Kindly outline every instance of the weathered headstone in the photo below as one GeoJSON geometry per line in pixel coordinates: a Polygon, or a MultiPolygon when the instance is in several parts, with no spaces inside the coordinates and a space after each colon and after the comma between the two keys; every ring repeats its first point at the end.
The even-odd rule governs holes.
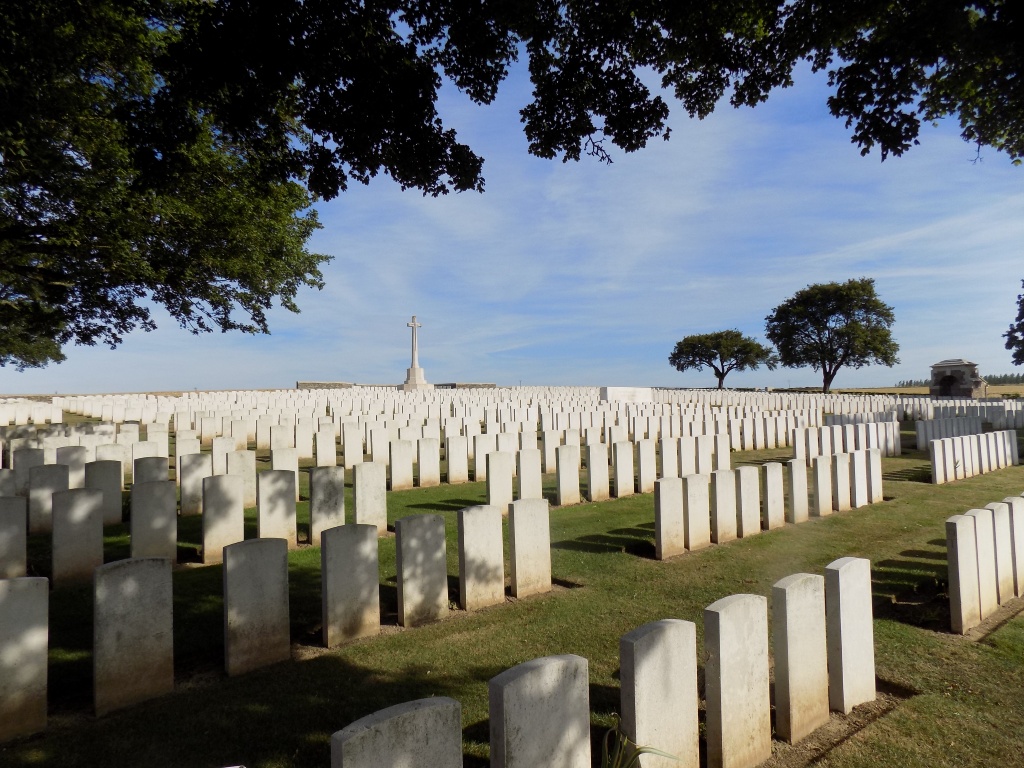
{"type": "Polygon", "coordinates": [[[437,437],[423,437],[416,441],[417,461],[417,487],[435,487],[440,485],[440,443],[437,437]]]}
{"type": "Polygon", "coordinates": [[[615,497],[621,498],[633,495],[635,491],[635,484],[633,443],[626,441],[612,443],[612,462],[613,466],[615,497]]]}
{"type": "Polygon", "coordinates": [[[607,446],[603,443],[598,442],[587,445],[587,478],[588,500],[592,502],[603,501],[609,499],[609,471],[607,446]]]}
{"type": "Polygon", "coordinates": [[[830,709],[847,714],[857,705],[874,700],[876,695],[870,560],[846,556],[832,562],[825,568],[826,611],[830,709]]]}
{"type": "Polygon", "coordinates": [[[548,502],[543,499],[523,499],[511,503],[509,510],[509,543],[511,594],[518,599],[531,594],[549,592],[551,588],[550,524],[548,502]]]}
{"type": "Polygon", "coordinates": [[[85,464],[85,487],[98,490],[103,494],[102,518],[104,525],[114,525],[122,522],[122,506],[123,476],[121,462],[114,460],[99,460],[85,464]]]}
{"type": "Polygon", "coordinates": [[[693,551],[705,548],[711,544],[709,476],[704,474],[683,476],[683,505],[685,542],[687,550],[693,551]]]}
{"type": "Polygon", "coordinates": [[[492,605],[503,603],[505,598],[502,528],[502,509],[491,506],[473,506],[458,511],[458,534],[460,605],[464,610],[473,610],[492,605]]]}
{"type": "Polygon", "coordinates": [[[155,456],[153,457],[141,457],[134,460],[132,480],[133,485],[139,483],[164,481],[169,478],[168,469],[168,462],[166,457],[155,456]]]}
{"type": "Polygon", "coordinates": [[[89,459],[89,450],[81,446],[64,446],[56,449],[56,464],[66,464],[69,468],[69,488],[80,488],[85,487],[85,464],[89,459]]]}
{"type": "MultiPolygon", "coordinates": [[[[174,685],[171,564],[167,559],[133,559],[114,561],[95,569],[94,581],[93,657],[94,701],[96,714],[100,715],[172,692],[174,685]]],[[[162,480],[169,484],[173,493],[174,483],[162,480]]]]}
{"type": "Polygon", "coordinates": [[[711,540],[715,543],[725,543],[736,539],[738,518],[737,505],[737,483],[735,470],[717,470],[710,475],[710,488],[711,540]]]}
{"type": "Polygon", "coordinates": [[[321,535],[322,599],[323,643],[329,648],[354,639],[377,634],[380,628],[378,545],[377,529],[374,525],[352,524],[326,528],[321,535]]]}
{"type": "Polygon", "coordinates": [[[53,494],[53,547],[52,578],[54,587],[91,579],[95,568],[103,564],[102,492],[94,489],[74,489],[61,491],[53,494]]]}
{"type": "Polygon", "coordinates": [[[444,518],[439,515],[425,514],[402,518],[395,521],[398,606],[398,621],[401,626],[409,627],[445,618],[449,610],[444,518]]]}
{"type": "Polygon", "coordinates": [[[353,499],[355,522],[374,525],[380,536],[387,532],[386,467],[382,464],[371,462],[363,462],[353,467],[353,499]]]}
{"type": "Polygon", "coordinates": [[[0,579],[11,579],[26,576],[27,570],[27,499],[20,497],[8,497],[0,496],[0,579]]]}
{"type": "Polygon", "coordinates": [[[297,524],[294,485],[296,478],[295,473],[288,470],[268,470],[258,474],[257,482],[257,536],[261,538],[274,538],[286,540],[289,549],[297,547],[297,524]]]}
{"type": "Polygon", "coordinates": [[[53,495],[69,489],[69,466],[61,464],[44,464],[31,467],[29,471],[28,498],[29,533],[43,533],[51,531],[53,526],[53,495]]]}
{"type": "Polygon", "coordinates": [[[165,558],[171,563],[177,562],[177,490],[173,481],[162,480],[133,484],[131,493],[130,536],[130,551],[132,559],[151,558],[165,558]]]}
{"type": "Polygon", "coordinates": [[[244,540],[244,509],[242,503],[242,481],[239,477],[227,475],[218,475],[204,478],[202,483],[203,491],[202,534],[202,562],[205,564],[222,562],[224,547],[244,540]]]}
{"type": "Polygon", "coordinates": [[[560,506],[580,503],[581,499],[580,493],[579,470],[580,461],[579,454],[579,445],[563,445],[556,448],[556,503],[560,506]]]}
{"type": "Polygon", "coordinates": [[[683,479],[676,477],[660,478],[655,484],[654,498],[655,504],[655,541],[656,559],[661,560],[683,554],[686,548],[685,541],[683,487],[683,479]]]}
{"type": "Polygon", "coordinates": [[[490,743],[491,768],[535,768],[542,766],[565,768],[591,768],[588,661],[576,655],[560,655],[530,660],[505,671],[489,681],[490,743]]]}
{"type": "Polygon", "coordinates": [[[513,470],[514,458],[513,454],[499,451],[487,453],[486,460],[487,471],[486,488],[486,494],[487,504],[505,510],[513,500],[513,470]]]}
{"type": "Polygon", "coordinates": [[[460,484],[469,482],[468,459],[468,439],[463,436],[448,436],[446,441],[447,483],[452,484],[460,484]]]}
{"type": "Polygon", "coordinates": [[[739,594],[720,599],[704,609],[705,647],[706,660],[705,679],[707,742],[707,763],[709,768],[752,768],[771,757],[771,730],[767,623],[767,601],[763,596],[739,594]]]}
{"type": "Polygon", "coordinates": [[[407,440],[392,440],[390,444],[390,459],[389,463],[390,471],[390,491],[413,489],[413,473],[414,443],[407,440]]]}
{"type": "Polygon", "coordinates": [[[772,625],[774,658],[776,730],[782,739],[791,743],[798,742],[829,720],[829,685],[827,659],[825,608],[825,584],[822,576],[798,573],[778,581],[772,588],[772,625]]]}
{"type": "Polygon", "coordinates": [[[979,579],[979,588],[982,619],[987,618],[998,610],[999,602],[996,570],[993,515],[990,509],[972,509],[963,514],[975,520],[975,534],[979,579]]]}
{"type": "Polygon", "coordinates": [[[962,635],[982,621],[980,595],[975,522],[973,518],[963,515],[955,515],[947,519],[945,524],[947,549],[948,583],[952,631],[962,635]]]}
{"type": "Polygon", "coordinates": [[[543,499],[543,490],[541,468],[541,451],[537,449],[521,449],[516,456],[517,493],[516,498],[521,499],[543,499]]]}
{"type": "Polygon", "coordinates": [[[6,670],[17,670],[16,674],[9,672],[0,672],[0,743],[44,731],[47,723],[47,688],[49,627],[48,616],[49,585],[47,578],[37,577],[0,579],[0,657],[6,670]]]}
{"type": "Polygon", "coordinates": [[[737,533],[741,539],[760,533],[761,528],[760,491],[760,474],[757,466],[739,466],[734,470],[736,474],[737,533]]]}
{"type": "Polygon", "coordinates": [[[673,756],[669,758],[651,754],[642,756],[643,768],[692,768],[699,765],[698,701],[696,643],[696,627],[692,622],[669,619],[645,624],[620,638],[621,724],[623,733],[635,744],[654,748],[673,756]]]}
{"type": "Polygon", "coordinates": [[[190,516],[202,514],[203,510],[203,484],[205,479],[213,475],[212,460],[210,454],[206,453],[184,454],[180,458],[181,471],[180,490],[180,499],[181,516],[190,516]]]}
{"type": "Polygon", "coordinates": [[[764,530],[773,530],[784,526],[785,522],[783,471],[783,464],[776,462],[767,462],[763,466],[762,484],[761,488],[762,504],[761,525],[764,530]]]}
{"type": "Polygon", "coordinates": [[[793,459],[786,463],[789,485],[789,494],[787,499],[786,516],[786,522],[795,524],[807,521],[808,517],[808,500],[807,467],[806,462],[802,459],[793,459]]]}
{"type": "MultiPolygon", "coordinates": [[[[281,539],[253,539],[224,546],[223,555],[224,634],[225,666],[228,675],[234,676],[290,658],[289,594],[288,583],[287,542],[281,539]]],[[[222,478],[209,478],[214,481],[222,478]]]]}
{"type": "Polygon", "coordinates": [[[226,462],[226,474],[237,476],[243,480],[243,506],[248,509],[257,506],[257,486],[256,455],[255,451],[241,450],[227,452],[225,456],[226,462]]]}
{"type": "Polygon", "coordinates": [[[445,697],[433,697],[396,705],[374,713],[358,720],[331,736],[331,768],[379,768],[386,766],[409,768],[463,768],[461,706],[456,700],[445,697]]]}
{"type": "Polygon", "coordinates": [[[319,466],[310,469],[310,545],[321,546],[323,531],[345,524],[345,468],[341,466],[319,466]]]}

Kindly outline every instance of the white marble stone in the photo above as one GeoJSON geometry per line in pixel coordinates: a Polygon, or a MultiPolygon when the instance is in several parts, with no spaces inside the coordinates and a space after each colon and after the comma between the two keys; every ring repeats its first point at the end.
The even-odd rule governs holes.
{"type": "Polygon", "coordinates": [[[686,549],[684,523],[683,479],[676,477],[660,478],[655,484],[654,498],[655,504],[655,539],[656,559],[661,560],[683,554],[686,549]]]}
{"type": "Polygon", "coordinates": [[[295,474],[289,470],[266,470],[258,474],[257,483],[257,537],[262,538],[284,539],[290,549],[297,547],[297,515],[294,490],[295,474]]]}
{"type": "Polygon", "coordinates": [[[185,454],[180,457],[181,470],[180,493],[180,507],[182,516],[190,516],[202,514],[203,510],[203,484],[206,478],[213,476],[212,460],[210,454],[197,453],[195,454],[185,454]]]}
{"type": "Polygon", "coordinates": [[[773,530],[785,526],[785,502],[783,472],[783,464],[776,462],[768,462],[763,465],[761,472],[761,495],[762,499],[761,524],[763,530],[773,530]]]}
{"type": "Polygon", "coordinates": [[[49,584],[47,578],[37,577],[0,579],[0,658],[7,669],[16,669],[18,673],[0,672],[0,743],[31,735],[45,730],[47,723],[47,689],[49,628],[48,615],[49,584]]]}
{"type": "Polygon", "coordinates": [[[8,497],[0,496],[0,579],[11,579],[25,576],[27,572],[27,500],[21,497],[8,497]]]}
{"type": "Polygon", "coordinates": [[[586,449],[587,475],[587,489],[588,501],[595,502],[607,500],[610,496],[609,485],[609,471],[607,446],[600,442],[587,445],[586,449]]]}
{"type": "Polygon", "coordinates": [[[708,768],[752,768],[771,757],[771,733],[767,617],[767,601],[763,596],[738,594],[720,599],[704,609],[705,651],[705,683],[708,768]]]}
{"type": "Polygon", "coordinates": [[[464,508],[457,514],[459,565],[459,604],[465,611],[473,610],[505,602],[505,590],[502,521],[502,511],[499,507],[481,505],[464,508]]]}
{"type": "Polygon", "coordinates": [[[978,571],[977,546],[974,518],[963,515],[954,515],[947,519],[945,524],[947,551],[948,583],[952,631],[962,635],[982,621],[978,571]]]}
{"type": "Polygon", "coordinates": [[[177,490],[173,481],[164,480],[133,484],[130,501],[131,506],[130,521],[130,551],[132,559],[151,558],[162,558],[173,564],[177,562],[177,490]]]}
{"type": "Polygon", "coordinates": [[[486,487],[486,494],[487,504],[505,510],[513,500],[514,496],[513,492],[514,454],[501,451],[495,451],[487,454],[486,459],[487,472],[486,487]]]}
{"type": "Polygon", "coordinates": [[[310,469],[310,542],[311,546],[321,546],[323,531],[345,524],[345,468],[341,466],[319,466],[310,469]]]}
{"type": "Polygon", "coordinates": [[[591,768],[588,661],[572,654],[534,659],[524,662],[489,680],[490,768],[591,768]]]}
{"type": "Polygon", "coordinates": [[[257,503],[257,489],[256,452],[247,450],[229,451],[225,456],[227,474],[242,477],[243,485],[243,506],[248,509],[255,507],[257,503]]]}
{"type": "Polygon", "coordinates": [[[832,710],[849,714],[855,706],[875,700],[876,694],[870,561],[864,558],[844,557],[830,563],[825,569],[826,609],[829,684],[829,703],[832,710]]]}
{"type": "Polygon", "coordinates": [[[654,748],[673,756],[668,758],[652,754],[642,755],[640,765],[644,768],[697,768],[699,764],[698,699],[697,681],[696,628],[693,622],[667,619],[646,624],[624,635],[620,640],[621,727],[624,734],[635,744],[654,748]]]}
{"type": "Polygon", "coordinates": [[[998,610],[999,602],[996,569],[994,534],[994,524],[992,511],[988,509],[971,509],[964,514],[975,520],[975,536],[979,577],[979,588],[982,619],[988,618],[998,610]]]}
{"type": "MultiPolygon", "coordinates": [[[[225,668],[229,676],[239,675],[290,658],[290,636],[287,544],[283,539],[251,539],[224,546],[223,557],[224,632],[225,668]]],[[[211,477],[208,482],[223,479],[211,477]]]]}
{"type": "Polygon", "coordinates": [[[737,530],[738,537],[743,538],[758,534],[761,530],[760,489],[760,473],[757,466],[740,466],[735,469],[736,475],[737,530]]]}
{"type": "Polygon", "coordinates": [[[323,643],[328,648],[362,637],[376,635],[380,630],[378,537],[375,525],[351,524],[327,528],[321,532],[322,603],[323,643]]]}
{"type": "Polygon", "coordinates": [[[581,502],[579,472],[580,460],[579,456],[580,450],[578,445],[563,445],[556,448],[556,503],[560,506],[571,504],[577,504],[581,502]]]}
{"type": "Polygon", "coordinates": [[[997,589],[998,600],[1001,605],[1015,597],[1014,558],[1009,504],[1003,502],[993,502],[985,506],[993,512],[993,531],[997,589]]]}
{"type": "Polygon", "coordinates": [[[61,464],[42,464],[30,468],[28,488],[28,521],[30,534],[51,532],[53,525],[53,494],[69,490],[69,466],[61,464]]]}
{"type": "Polygon", "coordinates": [[[509,548],[511,593],[513,597],[520,598],[533,594],[551,591],[551,556],[549,511],[548,502],[543,499],[522,499],[509,504],[509,548]]]}
{"type": "Polygon", "coordinates": [[[832,489],[832,471],[831,467],[832,459],[831,455],[823,455],[812,458],[811,463],[812,482],[813,480],[810,515],[814,517],[822,517],[831,515],[833,510],[832,489]]]}
{"type": "Polygon", "coordinates": [[[772,626],[774,662],[776,730],[781,739],[795,744],[829,721],[829,681],[828,676],[824,577],[816,575],[799,573],[784,578],[774,585],[772,591],[772,626]]]}
{"type": "Polygon", "coordinates": [[[543,499],[543,487],[541,469],[541,451],[537,449],[527,449],[519,450],[516,456],[516,482],[517,488],[516,499],[543,499]]]}
{"type": "Polygon", "coordinates": [[[685,476],[681,478],[683,486],[683,501],[684,531],[686,550],[695,551],[709,546],[711,542],[710,501],[709,476],[705,474],[697,474],[685,476]]]}
{"type": "Polygon", "coordinates": [[[386,467],[382,464],[371,462],[363,462],[353,467],[353,501],[355,522],[374,525],[377,529],[379,535],[385,535],[387,527],[386,467]]]}
{"type": "Polygon", "coordinates": [[[712,473],[710,477],[710,504],[711,526],[711,541],[720,544],[737,539],[737,483],[735,470],[719,470],[712,473]]]}
{"type": "Polygon", "coordinates": [[[401,626],[410,627],[446,618],[449,611],[445,532],[444,518],[439,515],[426,514],[410,516],[395,521],[398,606],[398,622],[401,626]]]}
{"type": "Polygon", "coordinates": [[[224,547],[244,540],[244,509],[242,503],[242,482],[239,477],[227,475],[219,475],[203,478],[202,547],[202,561],[205,564],[222,562],[224,547]]]}
{"type": "Polygon", "coordinates": [[[74,489],[53,493],[52,568],[52,581],[55,588],[70,584],[91,580],[95,568],[103,564],[103,540],[102,493],[94,489],[74,489]]]}
{"type": "Polygon", "coordinates": [[[789,492],[787,497],[786,516],[786,522],[794,524],[807,521],[809,512],[808,497],[807,464],[803,459],[792,459],[785,464],[789,483],[789,492]]]}
{"type": "MultiPolygon", "coordinates": [[[[172,692],[174,684],[171,563],[159,558],[132,559],[114,561],[96,568],[94,578],[93,661],[94,709],[99,716],[172,692]]],[[[175,485],[169,481],[157,481],[168,483],[173,493],[175,485]]]]}
{"type": "Polygon", "coordinates": [[[446,697],[438,696],[395,705],[357,720],[331,736],[331,768],[457,768],[463,766],[461,711],[459,702],[446,697]]]}

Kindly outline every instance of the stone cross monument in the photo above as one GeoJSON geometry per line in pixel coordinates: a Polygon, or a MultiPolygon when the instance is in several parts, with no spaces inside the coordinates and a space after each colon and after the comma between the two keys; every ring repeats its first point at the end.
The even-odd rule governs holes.
{"type": "Polygon", "coordinates": [[[406,324],[412,331],[411,365],[407,370],[407,377],[405,382],[401,388],[405,391],[413,391],[433,389],[433,385],[426,382],[422,368],[419,367],[418,356],[418,336],[417,329],[423,326],[416,321],[416,316],[412,316],[412,321],[406,324]]]}

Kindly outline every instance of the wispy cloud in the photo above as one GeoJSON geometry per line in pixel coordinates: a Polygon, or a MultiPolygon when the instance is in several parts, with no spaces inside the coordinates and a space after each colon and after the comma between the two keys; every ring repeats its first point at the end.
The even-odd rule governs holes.
{"type": "MultiPolygon", "coordinates": [[[[1020,170],[993,153],[975,164],[953,125],[925,129],[921,146],[885,163],[858,155],[841,124],[825,113],[823,80],[809,76],[757,109],[723,110],[703,122],[676,118],[672,138],[631,155],[617,153],[613,164],[548,162],[527,156],[517,112],[529,89],[519,72],[493,107],[478,108],[446,91],[441,107],[465,140],[485,157],[486,192],[432,198],[405,191],[383,177],[318,206],[324,226],[310,245],[336,258],[325,270],[326,288],[301,293],[301,314],[271,312],[272,336],[188,335],[165,320],[154,334],[132,334],[119,351],[71,347],[67,364],[20,374],[0,368],[0,392],[94,391],[291,386],[298,378],[400,383],[409,361],[408,317],[415,313],[423,323],[421,359],[429,380],[543,384],[713,385],[710,374],[678,374],[666,362],[672,345],[685,334],[734,327],[759,337],[771,308],[808,283],[874,276],[881,298],[895,307],[903,363],[893,370],[870,368],[840,374],[838,385],[871,385],[927,376],[929,364],[942,357],[967,356],[991,374],[1012,368],[1000,336],[1013,316],[1023,270],[1024,194],[1020,170]]],[[[732,374],[728,382],[738,386],[814,385],[820,378],[809,370],[732,374]]]]}

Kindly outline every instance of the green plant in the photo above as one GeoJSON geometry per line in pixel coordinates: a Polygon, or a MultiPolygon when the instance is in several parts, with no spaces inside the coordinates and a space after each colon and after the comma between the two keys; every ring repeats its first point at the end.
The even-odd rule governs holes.
{"type": "Polygon", "coordinates": [[[629,768],[638,764],[640,756],[644,754],[651,754],[677,761],[680,759],[661,750],[650,747],[636,745],[621,729],[621,721],[617,715],[613,715],[616,724],[605,733],[602,746],[601,768],[629,768]]]}

